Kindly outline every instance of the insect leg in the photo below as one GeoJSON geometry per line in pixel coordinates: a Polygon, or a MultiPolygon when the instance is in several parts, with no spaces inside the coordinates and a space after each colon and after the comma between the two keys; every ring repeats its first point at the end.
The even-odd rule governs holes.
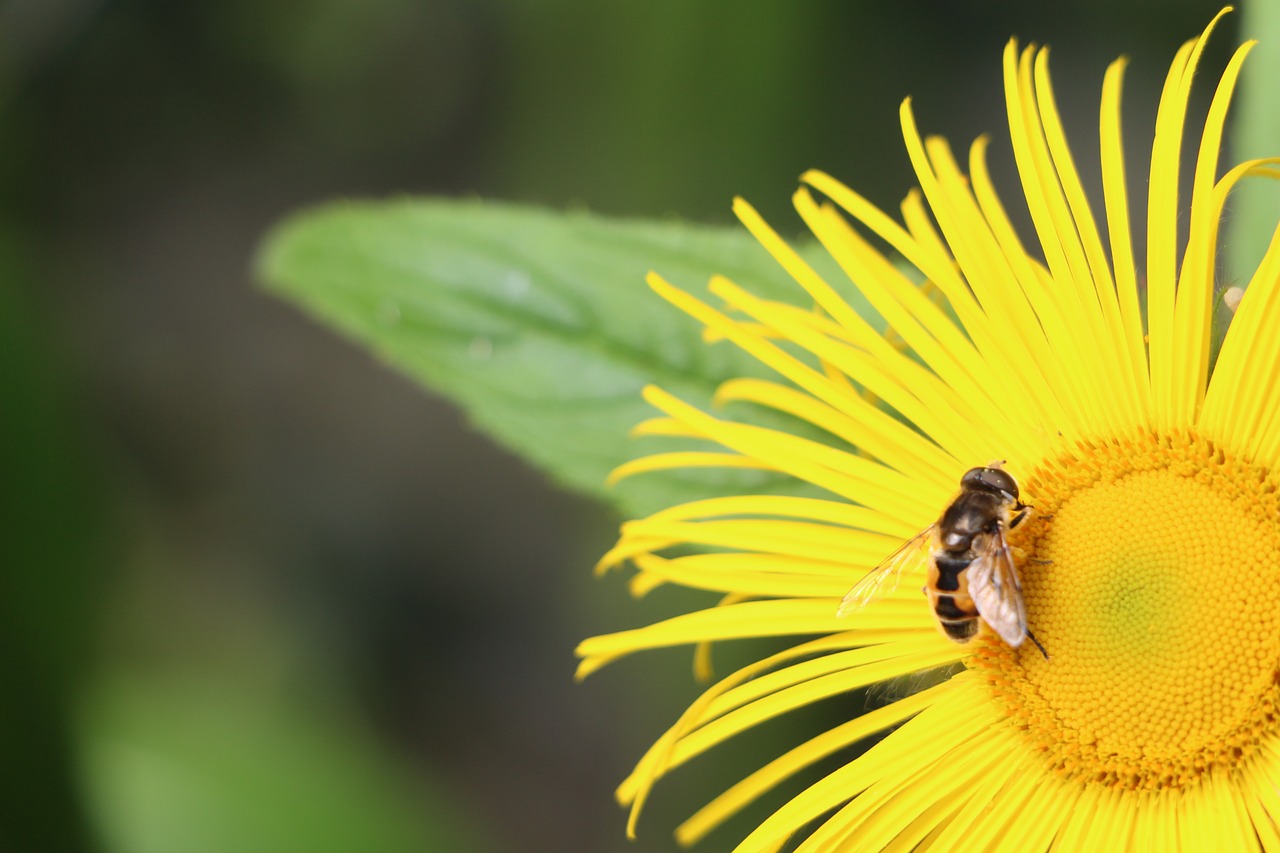
{"type": "Polygon", "coordinates": [[[1043,646],[1029,629],[1025,632],[1028,639],[1032,641],[1040,652],[1046,661],[1049,660],[1049,656],[1043,646]]]}

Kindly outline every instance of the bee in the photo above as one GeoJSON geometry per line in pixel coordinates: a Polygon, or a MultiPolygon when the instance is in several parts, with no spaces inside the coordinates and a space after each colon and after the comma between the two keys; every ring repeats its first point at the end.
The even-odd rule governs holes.
{"type": "Polygon", "coordinates": [[[961,493],[948,505],[937,522],[916,535],[860,580],[843,598],[836,616],[843,617],[860,610],[871,601],[896,589],[901,572],[929,560],[928,581],[925,590],[944,635],[958,643],[967,643],[978,633],[980,617],[1010,646],[1016,649],[1028,637],[1047,659],[1045,649],[1027,629],[1026,611],[1021,589],[1021,581],[1005,534],[1031,516],[1032,507],[1020,501],[1018,483],[1002,467],[1003,461],[995,461],[984,467],[971,468],[960,480],[961,493]]]}

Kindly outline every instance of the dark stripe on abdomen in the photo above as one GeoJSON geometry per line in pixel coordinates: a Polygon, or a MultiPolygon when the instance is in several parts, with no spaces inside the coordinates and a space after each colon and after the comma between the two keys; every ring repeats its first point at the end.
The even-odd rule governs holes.
{"type": "Polygon", "coordinates": [[[940,621],[943,631],[951,640],[962,643],[967,642],[978,632],[978,621],[975,617],[961,621],[940,621]]]}
{"type": "Polygon", "coordinates": [[[948,557],[944,555],[938,555],[934,561],[939,573],[936,586],[939,591],[952,592],[959,590],[959,573],[968,568],[972,561],[968,559],[957,559],[948,557]]]}
{"type": "Polygon", "coordinates": [[[958,620],[977,615],[973,612],[964,610],[957,605],[953,596],[947,595],[938,595],[933,609],[940,620],[958,620]]]}

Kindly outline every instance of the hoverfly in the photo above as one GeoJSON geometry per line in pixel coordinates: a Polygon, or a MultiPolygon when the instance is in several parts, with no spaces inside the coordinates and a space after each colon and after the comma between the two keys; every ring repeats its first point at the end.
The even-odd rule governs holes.
{"type": "Polygon", "coordinates": [[[1011,647],[1016,648],[1028,637],[1047,659],[1045,649],[1028,630],[1021,581],[1005,534],[1030,516],[1032,507],[1020,501],[1017,481],[995,461],[984,467],[971,468],[960,480],[961,493],[949,504],[938,521],[911,539],[860,580],[843,598],[837,614],[841,618],[859,610],[875,599],[896,589],[901,572],[929,560],[926,592],[943,633],[957,643],[967,643],[978,633],[980,617],[1011,647]]]}

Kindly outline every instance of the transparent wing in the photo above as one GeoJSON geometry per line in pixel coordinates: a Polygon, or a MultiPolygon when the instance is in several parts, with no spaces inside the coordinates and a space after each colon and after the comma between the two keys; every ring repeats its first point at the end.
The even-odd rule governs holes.
{"type": "Polygon", "coordinates": [[[837,612],[837,618],[842,618],[858,611],[875,599],[893,592],[897,587],[902,572],[908,568],[917,566],[928,559],[936,525],[932,525],[905,543],[885,560],[861,579],[843,598],[837,612]]]}
{"type": "Polygon", "coordinates": [[[1019,576],[1002,528],[996,534],[989,536],[978,558],[974,560],[966,571],[969,595],[973,600],[980,615],[1001,637],[1010,647],[1018,648],[1026,637],[1026,614],[1019,576]]]}

